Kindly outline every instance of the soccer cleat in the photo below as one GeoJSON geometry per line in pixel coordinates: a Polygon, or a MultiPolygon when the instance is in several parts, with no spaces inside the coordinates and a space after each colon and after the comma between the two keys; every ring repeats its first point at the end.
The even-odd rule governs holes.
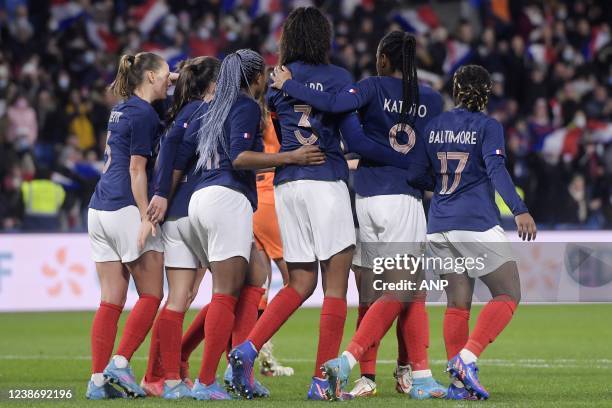
{"type": "Polygon", "coordinates": [[[94,382],[90,380],[87,387],[86,396],[87,399],[92,400],[114,399],[119,398],[125,398],[128,396],[126,394],[116,389],[109,384],[105,383],[101,386],[96,386],[94,382]]]}
{"type": "Polygon", "coordinates": [[[270,391],[261,383],[256,379],[254,379],[253,397],[256,398],[266,398],[270,396],[270,391]]]}
{"type": "Polygon", "coordinates": [[[432,376],[424,378],[417,378],[413,379],[412,387],[409,394],[412,399],[422,400],[426,399],[439,398],[445,398],[447,393],[447,389],[438,383],[432,376]]]}
{"type": "Polygon", "coordinates": [[[323,364],[322,371],[324,372],[329,383],[329,387],[327,391],[329,400],[337,400],[342,399],[343,391],[347,384],[351,369],[348,360],[346,356],[341,355],[340,357],[328,361],[323,364]]]}
{"type": "Polygon", "coordinates": [[[123,368],[117,368],[113,359],[110,362],[104,370],[103,374],[106,380],[112,384],[116,384],[124,390],[129,397],[145,397],[146,395],[145,391],[137,384],[132,370],[130,366],[123,368]]]}
{"type": "Polygon", "coordinates": [[[467,390],[479,399],[489,399],[489,392],[480,384],[478,376],[478,368],[475,363],[465,364],[459,353],[448,362],[447,370],[453,378],[462,382],[467,390]]]}
{"type": "Polygon", "coordinates": [[[253,370],[254,362],[257,356],[257,351],[251,342],[246,341],[230,351],[229,357],[232,370],[232,385],[237,393],[244,398],[249,399],[253,399],[254,385],[254,377],[253,370]]]}
{"type": "Polygon", "coordinates": [[[471,393],[464,387],[458,387],[454,384],[451,383],[448,388],[447,392],[446,399],[453,400],[478,400],[478,398],[471,393]]]}
{"type": "Polygon", "coordinates": [[[224,373],[223,377],[225,389],[226,389],[228,393],[232,393],[235,392],[232,382],[232,368],[230,364],[228,364],[224,373]]]}
{"type": "Polygon", "coordinates": [[[375,396],[377,394],[376,383],[370,379],[364,376],[355,381],[355,385],[349,393],[353,398],[359,398],[375,396]]]}
{"type": "Polygon", "coordinates": [[[169,400],[188,399],[194,398],[192,393],[188,386],[182,381],[175,386],[171,387],[164,383],[163,389],[163,393],[162,398],[169,400]]]}
{"type": "Polygon", "coordinates": [[[396,384],[395,388],[398,393],[409,394],[412,387],[413,381],[411,366],[409,365],[401,366],[403,365],[397,365],[393,375],[396,380],[396,384]]]}
{"type": "Polygon", "coordinates": [[[199,382],[197,378],[191,391],[192,397],[198,400],[230,400],[232,399],[231,395],[224,390],[222,386],[217,383],[216,381],[210,385],[206,386],[199,382]]]}
{"type": "Polygon", "coordinates": [[[313,377],[307,396],[308,400],[320,401],[329,400],[328,396],[329,382],[325,379],[320,378],[316,377],[313,377]]]}
{"type": "Polygon", "coordinates": [[[294,369],[291,367],[282,366],[276,359],[272,353],[273,351],[273,346],[270,340],[264,344],[259,354],[260,364],[260,373],[265,376],[292,376],[294,373],[294,369]]]}
{"type": "Polygon", "coordinates": [[[145,392],[147,396],[160,397],[164,394],[164,380],[162,379],[152,382],[147,382],[144,376],[140,384],[141,387],[145,392]]]}

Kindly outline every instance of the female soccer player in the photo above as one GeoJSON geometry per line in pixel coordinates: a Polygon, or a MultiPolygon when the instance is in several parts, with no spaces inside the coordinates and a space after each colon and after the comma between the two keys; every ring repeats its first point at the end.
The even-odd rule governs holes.
{"type": "Polygon", "coordinates": [[[499,212],[494,200],[494,192],[498,191],[515,216],[519,236],[524,240],[536,239],[536,226],[525,205],[516,192],[512,180],[505,167],[505,145],[502,125],[484,113],[491,88],[490,74],[482,66],[468,65],[460,68],[453,77],[453,95],[457,107],[436,117],[426,128],[427,151],[434,168],[436,178],[434,194],[429,212],[428,233],[430,255],[443,258],[450,256],[470,258],[484,257],[484,263],[463,273],[451,271],[434,271],[447,281],[446,293],[448,301],[444,322],[444,336],[448,359],[448,370],[454,381],[448,389],[448,399],[488,399],[489,393],[479,382],[476,361],[489,343],[493,342],[510,321],[520,300],[520,285],[517,267],[507,238],[499,224],[499,212]],[[477,277],[491,290],[492,298],[482,310],[471,335],[468,323],[474,286],[477,277]]]}
{"type": "Polygon", "coordinates": [[[198,269],[207,266],[201,264],[203,259],[188,218],[188,204],[195,185],[195,162],[180,181],[172,176],[179,146],[189,125],[206,111],[214,92],[215,81],[220,67],[220,61],[211,57],[198,57],[184,62],[179,70],[179,76],[175,88],[173,102],[168,115],[169,128],[162,140],[155,172],[155,192],[148,209],[149,218],[154,223],[159,223],[166,219],[162,226],[162,239],[164,247],[164,261],[168,285],[168,298],[153,327],[147,373],[141,384],[148,394],[162,396],[167,399],[190,398],[191,394],[189,385],[182,381],[185,377],[180,374],[182,326],[185,312],[196,293],[205,269],[198,269]]]}
{"type": "Polygon", "coordinates": [[[125,55],[121,57],[117,76],[109,88],[113,93],[124,100],[113,108],[110,115],[103,173],[92,197],[88,217],[88,231],[101,289],[101,303],[93,321],[92,334],[92,348],[93,372],[86,395],[90,399],[104,399],[118,396],[106,382],[117,383],[131,396],[144,396],[145,392],[136,382],[128,363],[133,354],[145,338],[153,322],[163,295],[163,249],[153,223],[148,220],[147,211],[151,176],[155,149],[159,139],[160,125],[159,117],[151,105],[153,101],[165,98],[170,76],[168,65],[161,57],[152,53],[140,53],[135,56],[125,55]],[[126,298],[130,275],[132,276],[139,294],[139,299],[130,313],[116,354],[109,363],[115,339],[118,321],[126,298]]]}
{"type": "MultiPolygon", "coordinates": [[[[232,329],[239,326],[240,314],[247,315],[236,306],[238,294],[243,299],[242,289],[253,284],[246,273],[253,240],[252,212],[257,208],[257,201],[254,169],[307,164],[319,165],[325,163],[325,155],[313,146],[307,146],[299,150],[274,154],[262,153],[260,131],[261,111],[255,99],[264,86],[264,59],[255,51],[243,49],[227,56],[221,65],[214,98],[208,110],[202,117],[199,131],[198,164],[201,174],[189,204],[189,218],[207,257],[213,280],[213,294],[204,325],[206,343],[199,377],[195,382],[192,393],[195,398],[203,400],[231,398],[214,379],[219,360],[232,334],[232,329]]],[[[254,321],[257,317],[257,302],[254,306],[254,321]]]]}
{"type": "MultiPolygon", "coordinates": [[[[262,346],[312,293],[316,287],[319,266],[321,266],[325,296],[321,314],[318,350],[313,379],[308,396],[312,399],[325,398],[324,392],[328,383],[322,378],[320,368],[323,363],[337,354],[341,342],[346,314],[346,291],[355,238],[349,195],[345,182],[348,176],[348,168],[340,146],[340,133],[347,135],[360,132],[358,120],[352,115],[334,115],[321,113],[310,106],[273,90],[267,96],[268,106],[278,120],[277,134],[282,135],[281,152],[291,151],[301,146],[317,145],[326,153],[325,165],[311,167],[287,166],[277,169],[275,176],[275,203],[280,225],[284,254],[289,270],[289,284],[273,299],[245,342],[230,353],[230,362],[234,369],[234,385],[246,398],[252,394],[252,364],[262,346]]],[[[294,9],[285,21],[280,46],[280,62],[289,68],[296,79],[312,87],[329,92],[336,92],[353,82],[346,70],[330,64],[328,59],[331,37],[331,28],[325,16],[315,7],[294,9]]],[[[357,144],[365,150],[388,152],[376,143],[366,140],[357,144]]],[[[405,157],[396,151],[397,161],[404,163],[405,157]]]]}
{"type": "MultiPolygon", "coordinates": [[[[280,67],[275,70],[273,86],[319,110],[331,112],[345,112],[359,109],[366,137],[400,153],[409,153],[416,144],[416,138],[424,138],[424,129],[428,122],[442,112],[442,97],[427,86],[419,86],[416,69],[416,39],[408,33],[393,30],[382,38],[377,49],[377,69],[379,76],[367,78],[335,94],[318,91],[290,78],[292,73],[280,67]]],[[[410,178],[409,170],[380,164],[381,157],[362,158],[355,174],[354,181],[362,258],[353,260],[355,264],[369,268],[361,272],[360,301],[374,301],[365,297],[372,294],[371,284],[372,262],[369,252],[375,251],[377,256],[394,257],[398,249],[392,243],[417,243],[401,249],[416,257],[421,257],[426,236],[426,219],[421,201],[422,190],[406,181],[410,178]]],[[[424,292],[410,297],[403,305],[400,299],[384,295],[368,308],[361,306],[358,329],[342,359],[330,362],[329,367],[341,363],[341,380],[345,380],[349,370],[356,361],[374,362],[362,368],[362,377],[351,394],[356,396],[374,394],[376,386],[372,379],[375,369],[376,350],[380,341],[395,319],[400,316],[398,323],[400,356],[396,373],[398,391],[407,392],[415,399],[440,398],[445,396],[445,390],[433,378],[429,365],[427,352],[429,332],[424,292]],[[409,364],[412,369],[413,380],[411,386],[404,380],[409,364]]],[[[416,283],[420,275],[416,274],[411,276],[416,283]]]]}

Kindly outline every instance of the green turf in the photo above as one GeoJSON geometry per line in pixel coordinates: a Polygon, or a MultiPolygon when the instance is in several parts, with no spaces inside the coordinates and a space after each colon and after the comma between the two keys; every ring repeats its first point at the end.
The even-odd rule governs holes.
{"type": "MultiPolygon", "coordinates": [[[[530,305],[519,308],[512,323],[499,340],[488,349],[480,362],[481,379],[491,393],[491,399],[483,404],[490,406],[612,406],[612,342],[612,305],[538,306],[530,305]]],[[[207,402],[186,401],[168,402],[151,398],[134,401],[89,402],[83,398],[90,369],[88,336],[93,313],[40,313],[0,314],[0,391],[15,388],[73,388],[77,397],[70,401],[31,402],[0,401],[0,406],[15,407],[26,406],[43,407],[120,406],[137,407],[197,406],[207,402]]],[[[314,404],[304,400],[312,373],[317,337],[318,309],[306,309],[298,311],[274,338],[275,352],[279,359],[295,368],[295,377],[263,379],[273,394],[270,399],[258,401],[234,401],[226,404],[234,406],[250,406],[299,407],[314,404]]],[[[383,342],[379,352],[378,377],[379,395],[371,399],[341,403],[353,406],[401,406],[405,404],[466,406],[481,403],[457,403],[445,401],[412,401],[394,392],[392,375],[396,346],[394,330],[383,342]]],[[[432,368],[437,378],[446,381],[443,371],[444,350],[441,337],[443,308],[432,306],[429,310],[431,326],[430,357],[433,361],[432,368]]],[[[138,378],[144,373],[148,344],[144,344],[134,357],[133,366],[138,378]]],[[[344,339],[346,344],[354,328],[355,310],[350,310],[344,339]]],[[[197,351],[190,362],[196,373],[202,351],[197,351]]]]}

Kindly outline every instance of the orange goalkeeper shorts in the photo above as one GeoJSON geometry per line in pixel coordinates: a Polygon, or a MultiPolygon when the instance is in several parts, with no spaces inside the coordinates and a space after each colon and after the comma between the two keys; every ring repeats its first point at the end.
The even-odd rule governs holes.
{"type": "Polygon", "coordinates": [[[280,233],[275,207],[273,201],[264,200],[263,202],[259,202],[257,211],[253,214],[253,230],[257,247],[265,252],[270,259],[281,259],[283,255],[282,243],[280,233]]]}

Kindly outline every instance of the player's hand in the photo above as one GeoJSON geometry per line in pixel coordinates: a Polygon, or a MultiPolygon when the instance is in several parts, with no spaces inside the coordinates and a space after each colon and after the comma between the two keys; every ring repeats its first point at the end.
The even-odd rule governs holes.
{"type": "Polygon", "coordinates": [[[151,235],[155,237],[157,233],[156,228],[156,224],[153,223],[146,218],[142,220],[139,232],[138,239],[138,247],[139,251],[143,251],[147,238],[151,235]]]}
{"type": "Polygon", "coordinates": [[[271,85],[273,88],[281,90],[285,82],[286,81],[292,79],[292,76],[290,70],[284,66],[276,66],[271,74],[270,74],[272,81],[271,85]]]}
{"type": "Polygon", "coordinates": [[[179,77],[179,73],[173,72],[171,72],[168,78],[171,84],[175,84],[179,77]]]}
{"type": "Polygon", "coordinates": [[[165,218],[165,214],[167,210],[168,205],[168,201],[166,198],[156,195],[154,195],[151,200],[148,207],[147,212],[148,219],[154,224],[160,223],[165,218]]]}
{"type": "Polygon", "coordinates": [[[290,164],[301,165],[320,165],[325,163],[325,154],[320,150],[318,146],[311,145],[307,145],[299,148],[290,152],[289,151],[290,159],[290,164]]]}
{"type": "Polygon", "coordinates": [[[529,241],[535,240],[537,231],[536,225],[534,220],[529,213],[524,213],[516,216],[515,220],[517,227],[519,237],[524,241],[526,240],[529,241]]]}

